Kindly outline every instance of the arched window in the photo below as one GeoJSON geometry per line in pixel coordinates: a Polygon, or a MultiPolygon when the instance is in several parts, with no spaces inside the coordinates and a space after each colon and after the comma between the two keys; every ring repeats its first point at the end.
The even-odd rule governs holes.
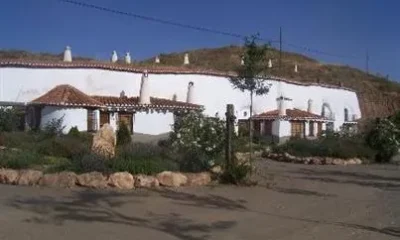
{"type": "Polygon", "coordinates": [[[346,107],[344,110],[344,120],[345,122],[349,121],[349,115],[348,110],[346,107]]]}

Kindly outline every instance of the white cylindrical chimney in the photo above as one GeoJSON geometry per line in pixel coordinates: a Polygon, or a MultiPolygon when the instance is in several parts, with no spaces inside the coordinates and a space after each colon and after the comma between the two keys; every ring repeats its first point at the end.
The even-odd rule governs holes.
{"type": "Polygon", "coordinates": [[[72,55],[71,48],[68,46],[66,46],[66,48],[64,52],[64,54],[63,61],[66,62],[72,62],[72,55]]]}
{"type": "Polygon", "coordinates": [[[140,95],[139,99],[139,103],[142,104],[150,104],[150,96],[148,78],[148,73],[146,69],[143,73],[141,81],[140,95]]]}
{"type": "Polygon", "coordinates": [[[286,114],[286,109],[285,98],[282,96],[281,96],[276,99],[277,100],[278,110],[278,115],[281,116],[285,116],[286,114]]]}
{"type": "Polygon", "coordinates": [[[131,57],[129,52],[127,52],[125,56],[125,63],[130,64],[131,64],[131,57]]]}
{"type": "Polygon", "coordinates": [[[187,53],[185,53],[184,58],[184,65],[188,65],[190,63],[189,58],[189,54],[187,53]]]}
{"type": "Polygon", "coordinates": [[[313,111],[313,100],[311,99],[308,100],[308,104],[307,111],[310,113],[314,112],[313,111]]]}
{"type": "Polygon", "coordinates": [[[298,71],[298,66],[299,65],[295,64],[294,72],[297,73],[298,71]]]}
{"type": "Polygon", "coordinates": [[[118,57],[116,51],[113,51],[111,59],[111,63],[112,62],[114,63],[118,61],[118,57]]]}
{"type": "Polygon", "coordinates": [[[187,97],[186,102],[189,103],[194,103],[194,84],[193,82],[189,82],[188,85],[187,93],[187,97]]]}
{"type": "Polygon", "coordinates": [[[272,61],[273,60],[269,59],[268,64],[268,68],[272,68],[272,61]]]}
{"type": "Polygon", "coordinates": [[[160,57],[158,56],[156,56],[155,61],[156,64],[159,64],[160,62],[160,57]]]}

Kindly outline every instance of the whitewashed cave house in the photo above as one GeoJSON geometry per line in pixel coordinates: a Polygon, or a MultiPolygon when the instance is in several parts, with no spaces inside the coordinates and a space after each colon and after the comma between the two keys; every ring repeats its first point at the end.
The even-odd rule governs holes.
{"type": "Polygon", "coordinates": [[[192,103],[192,98],[194,86],[190,81],[187,91],[187,102],[177,101],[175,96],[170,99],[155,97],[150,97],[149,87],[148,74],[146,70],[142,76],[139,96],[126,96],[125,92],[121,91],[120,96],[110,96],[88,95],[70,85],[66,84],[58,85],[43,95],[33,100],[27,104],[27,119],[29,127],[34,128],[43,128],[54,120],[63,119],[64,133],[68,133],[72,127],[77,127],[79,131],[86,131],[91,132],[99,130],[105,123],[110,124],[116,131],[120,123],[124,122],[132,134],[135,130],[135,126],[138,121],[146,122],[153,118],[152,122],[163,121],[168,121],[168,124],[172,126],[174,119],[174,114],[193,110],[197,111],[201,111],[204,107],[192,103]]]}
{"type": "MultiPolygon", "coordinates": [[[[108,123],[116,128],[120,121],[126,121],[134,132],[152,135],[159,135],[170,131],[175,111],[183,111],[200,108],[198,104],[202,104],[205,115],[225,118],[226,104],[234,104],[237,118],[241,121],[249,118],[249,95],[233,88],[228,78],[234,73],[197,67],[192,64],[188,54],[184,54],[181,66],[168,66],[158,56],[152,64],[133,64],[130,53],[125,56],[125,61],[118,61],[117,51],[113,51],[110,62],[103,61],[72,59],[71,48],[65,48],[64,59],[46,59],[36,58],[0,59],[0,106],[29,106],[29,122],[31,126],[43,126],[50,119],[63,116],[67,126],[65,132],[72,126],[77,126],[80,131],[96,130],[104,123],[108,123]],[[147,90],[142,93],[143,73],[146,69],[148,74],[147,90]],[[73,97],[77,90],[88,97],[85,101],[73,97]],[[50,96],[43,97],[56,87],[62,88],[50,96]],[[188,97],[187,86],[191,87],[192,95],[188,97]],[[64,83],[71,85],[75,90],[68,89],[64,83]],[[178,97],[174,100],[170,97],[174,94],[178,97]],[[194,85],[196,89],[193,96],[194,85]]],[[[302,82],[270,75],[267,80],[272,86],[270,92],[266,95],[254,97],[254,116],[278,109],[276,99],[282,96],[293,100],[285,113],[287,119],[292,115],[291,108],[307,112],[307,101],[312,100],[312,113],[328,119],[314,122],[323,122],[313,129],[333,129],[337,131],[344,126],[353,126],[356,119],[361,118],[361,111],[356,91],[339,85],[329,85],[318,82],[302,82]],[[287,94],[281,94],[277,89],[280,84],[287,94]]],[[[306,130],[310,133],[310,126],[305,123],[300,126],[303,135],[307,135],[306,130]]],[[[278,136],[290,136],[292,131],[279,131],[278,136]]],[[[259,130],[263,129],[265,135],[269,132],[268,127],[259,125],[259,130]]],[[[296,65],[294,73],[301,72],[301,66],[296,65]]]]}
{"type": "MultiPolygon", "coordinates": [[[[335,114],[332,110],[329,103],[323,103],[320,111],[316,110],[311,99],[307,100],[307,109],[301,109],[293,106],[293,99],[286,97],[282,94],[276,100],[276,108],[254,115],[250,118],[253,123],[253,127],[254,135],[262,138],[265,140],[280,143],[284,142],[293,137],[300,138],[315,139],[322,135],[326,130],[334,131],[334,124],[337,119],[335,118],[335,114]]],[[[343,111],[342,128],[355,129],[357,122],[357,115],[349,115],[349,109],[344,107],[343,111]]],[[[243,121],[243,124],[248,124],[248,121],[243,121]]]]}

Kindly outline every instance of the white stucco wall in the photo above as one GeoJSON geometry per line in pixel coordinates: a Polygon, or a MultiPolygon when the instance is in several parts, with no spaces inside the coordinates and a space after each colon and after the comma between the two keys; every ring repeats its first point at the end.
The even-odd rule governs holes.
{"type": "Polygon", "coordinates": [[[155,135],[171,131],[172,130],[173,118],[173,114],[171,113],[149,113],[142,112],[140,113],[136,113],[134,116],[134,132],[137,133],[142,133],[155,135]]]}
{"type": "Polygon", "coordinates": [[[42,108],[41,115],[41,128],[43,128],[50,122],[54,119],[59,119],[63,117],[63,126],[65,126],[63,132],[68,133],[71,128],[76,126],[79,131],[87,131],[87,110],[80,108],[64,108],[49,106],[42,108]]]}
{"type": "Polygon", "coordinates": [[[115,130],[113,131],[117,131],[118,127],[117,129],[118,125],[117,127],[118,123],[118,113],[116,112],[110,112],[109,115],[109,122],[110,126],[115,130]]]}
{"type": "Polygon", "coordinates": [[[272,122],[272,135],[273,135],[280,138],[283,137],[290,137],[291,135],[291,125],[289,121],[277,120],[276,120],[272,122]]]}
{"type": "MultiPolygon", "coordinates": [[[[59,84],[70,84],[88,94],[119,96],[120,91],[124,90],[127,96],[139,96],[141,73],[133,73],[94,69],[41,69],[23,68],[1,67],[0,76],[1,101],[30,101],[59,84]]],[[[239,112],[249,108],[249,94],[234,90],[228,80],[223,77],[189,74],[153,74],[149,73],[149,86],[151,96],[167,98],[171,99],[175,92],[179,101],[186,101],[187,86],[191,80],[194,84],[194,102],[205,106],[205,113],[214,116],[217,112],[221,118],[225,116],[226,104],[231,103],[235,105],[235,110],[239,112]]],[[[254,111],[258,113],[277,108],[275,100],[282,91],[286,97],[293,99],[292,103],[294,107],[306,110],[308,100],[312,99],[315,113],[321,114],[322,104],[325,102],[329,103],[336,117],[335,128],[338,130],[344,119],[344,107],[349,108],[349,115],[356,114],[361,117],[358,100],[355,93],[347,90],[327,88],[316,86],[302,86],[274,81],[269,81],[272,85],[269,95],[256,96],[254,100],[254,111]]],[[[169,124],[163,123],[148,116],[147,121],[140,124],[140,130],[147,133],[159,133],[171,130],[169,124]]]]}

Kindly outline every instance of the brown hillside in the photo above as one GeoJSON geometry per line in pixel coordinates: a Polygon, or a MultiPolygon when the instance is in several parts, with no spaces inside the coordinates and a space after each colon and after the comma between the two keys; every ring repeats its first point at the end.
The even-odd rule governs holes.
{"type": "MultiPolygon", "coordinates": [[[[341,85],[348,88],[354,89],[357,93],[359,100],[362,113],[364,117],[373,118],[391,115],[400,109],[400,84],[396,82],[390,81],[384,78],[369,74],[354,68],[348,66],[344,66],[327,64],[322,64],[311,58],[299,54],[284,52],[282,56],[282,70],[279,72],[278,65],[279,51],[272,48],[268,56],[272,59],[273,65],[270,74],[303,82],[312,82],[336,85],[341,85]],[[294,73],[294,66],[296,62],[298,65],[298,73],[294,73]]],[[[240,63],[240,57],[243,52],[243,48],[235,46],[229,46],[227,47],[208,49],[200,49],[186,52],[190,54],[190,67],[199,67],[209,69],[224,71],[233,71],[240,63]]],[[[160,55],[161,64],[178,66],[182,65],[183,61],[184,52],[179,53],[163,54],[160,55]]],[[[147,63],[152,63],[154,58],[143,61],[147,63]]]]}

